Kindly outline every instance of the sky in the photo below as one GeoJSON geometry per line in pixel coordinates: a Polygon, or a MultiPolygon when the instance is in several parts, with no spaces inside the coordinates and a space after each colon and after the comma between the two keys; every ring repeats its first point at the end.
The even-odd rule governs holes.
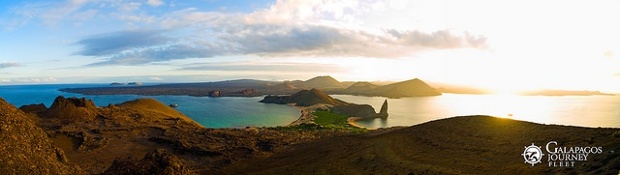
{"type": "Polygon", "coordinates": [[[137,81],[144,82],[193,82],[248,78],[267,80],[285,80],[304,79],[327,74],[341,81],[399,81],[417,78],[430,82],[438,82],[482,87],[504,92],[537,89],[597,90],[615,93],[620,92],[620,28],[617,21],[620,16],[620,1],[609,0],[591,1],[541,1],[431,0],[427,1],[405,0],[189,0],[70,0],[47,1],[0,1],[0,85],[48,83],[100,83],[137,81]]]}

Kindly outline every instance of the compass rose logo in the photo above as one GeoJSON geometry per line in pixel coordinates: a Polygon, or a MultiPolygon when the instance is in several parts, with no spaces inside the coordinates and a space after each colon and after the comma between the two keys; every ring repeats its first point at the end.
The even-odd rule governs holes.
{"type": "Polygon", "coordinates": [[[526,145],[524,152],[520,155],[522,155],[525,161],[525,163],[528,163],[532,165],[533,166],[538,163],[541,163],[541,160],[544,155],[542,152],[541,147],[534,145],[534,143],[531,144],[533,145],[527,146],[526,145]]]}

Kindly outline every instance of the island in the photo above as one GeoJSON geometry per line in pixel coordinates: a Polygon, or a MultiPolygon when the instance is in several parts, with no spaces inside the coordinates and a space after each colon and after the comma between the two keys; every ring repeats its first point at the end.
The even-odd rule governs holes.
{"type": "Polygon", "coordinates": [[[367,82],[341,82],[330,76],[318,76],[304,81],[300,80],[277,82],[279,81],[269,81],[249,79],[230,80],[213,82],[179,83],[135,86],[120,86],[100,87],[78,88],[70,88],[60,89],[60,91],[88,95],[112,95],[127,94],[152,96],[159,95],[181,95],[198,96],[221,97],[253,97],[269,95],[291,95],[301,90],[319,89],[329,94],[361,95],[362,96],[378,96],[392,98],[437,96],[442,94],[438,90],[430,86],[423,81],[417,78],[385,85],[377,85],[367,82]]]}
{"type": "Polygon", "coordinates": [[[613,94],[605,93],[598,91],[577,90],[552,90],[548,89],[546,90],[532,91],[528,91],[520,93],[520,95],[533,96],[585,96],[600,95],[604,95],[608,96],[611,95],[615,95],[613,94]]]}

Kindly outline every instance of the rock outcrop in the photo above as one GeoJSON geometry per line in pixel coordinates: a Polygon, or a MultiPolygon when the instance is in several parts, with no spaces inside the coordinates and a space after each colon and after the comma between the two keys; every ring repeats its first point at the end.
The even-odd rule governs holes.
{"type": "Polygon", "coordinates": [[[81,120],[85,120],[90,121],[94,120],[97,115],[97,108],[92,100],[83,98],[77,98],[73,97],[69,98],[66,98],[62,96],[58,96],[54,101],[51,107],[44,112],[43,117],[62,119],[68,121],[81,120]]]}
{"type": "Polygon", "coordinates": [[[388,105],[387,98],[382,105],[382,106],[379,113],[378,112],[377,117],[383,118],[387,118],[388,116],[388,105]]]}
{"type": "Polygon", "coordinates": [[[42,103],[38,104],[36,104],[24,105],[19,108],[21,110],[28,113],[32,113],[37,114],[45,112],[47,109],[47,107],[42,103]]]}
{"type": "Polygon", "coordinates": [[[160,148],[146,154],[142,160],[137,160],[134,158],[129,157],[116,159],[110,167],[102,175],[179,175],[190,174],[190,172],[178,158],[172,154],[168,153],[165,149],[160,148]]]}
{"type": "Polygon", "coordinates": [[[222,96],[222,92],[218,90],[211,90],[213,91],[209,91],[207,95],[207,96],[212,97],[220,97],[222,96]]]}
{"type": "Polygon", "coordinates": [[[86,174],[78,167],[67,163],[67,159],[64,152],[60,149],[56,148],[45,132],[40,128],[20,110],[9,104],[0,98],[0,141],[0,174],[86,174]]]}

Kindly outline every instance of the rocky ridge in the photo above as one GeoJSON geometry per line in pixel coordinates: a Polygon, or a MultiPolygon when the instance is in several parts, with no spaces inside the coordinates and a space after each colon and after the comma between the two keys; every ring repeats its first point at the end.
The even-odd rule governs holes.
{"type": "Polygon", "coordinates": [[[222,174],[220,167],[226,166],[236,161],[269,155],[287,145],[305,142],[325,137],[346,134],[346,131],[292,130],[284,130],[276,128],[263,128],[213,129],[205,128],[191,119],[172,108],[154,99],[139,99],[118,104],[111,104],[105,107],[97,107],[90,100],[84,99],[58,97],[49,109],[42,105],[24,105],[19,112],[28,116],[34,127],[38,128],[46,138],[58,148],[68,162],[77,165],[89,174],[150,174],[154,172],[166,172],[162,174],[202,174],[209,173],[222,174]]]}
{"type": "Polygon", "coordinates": [[[11,105],[2,99],[0,99],[0,141],[0,174],[86,174],[79,167],[69,163],[63,150],[56,147],[43,130],[36,125],[25,113],[11,105]]]}

